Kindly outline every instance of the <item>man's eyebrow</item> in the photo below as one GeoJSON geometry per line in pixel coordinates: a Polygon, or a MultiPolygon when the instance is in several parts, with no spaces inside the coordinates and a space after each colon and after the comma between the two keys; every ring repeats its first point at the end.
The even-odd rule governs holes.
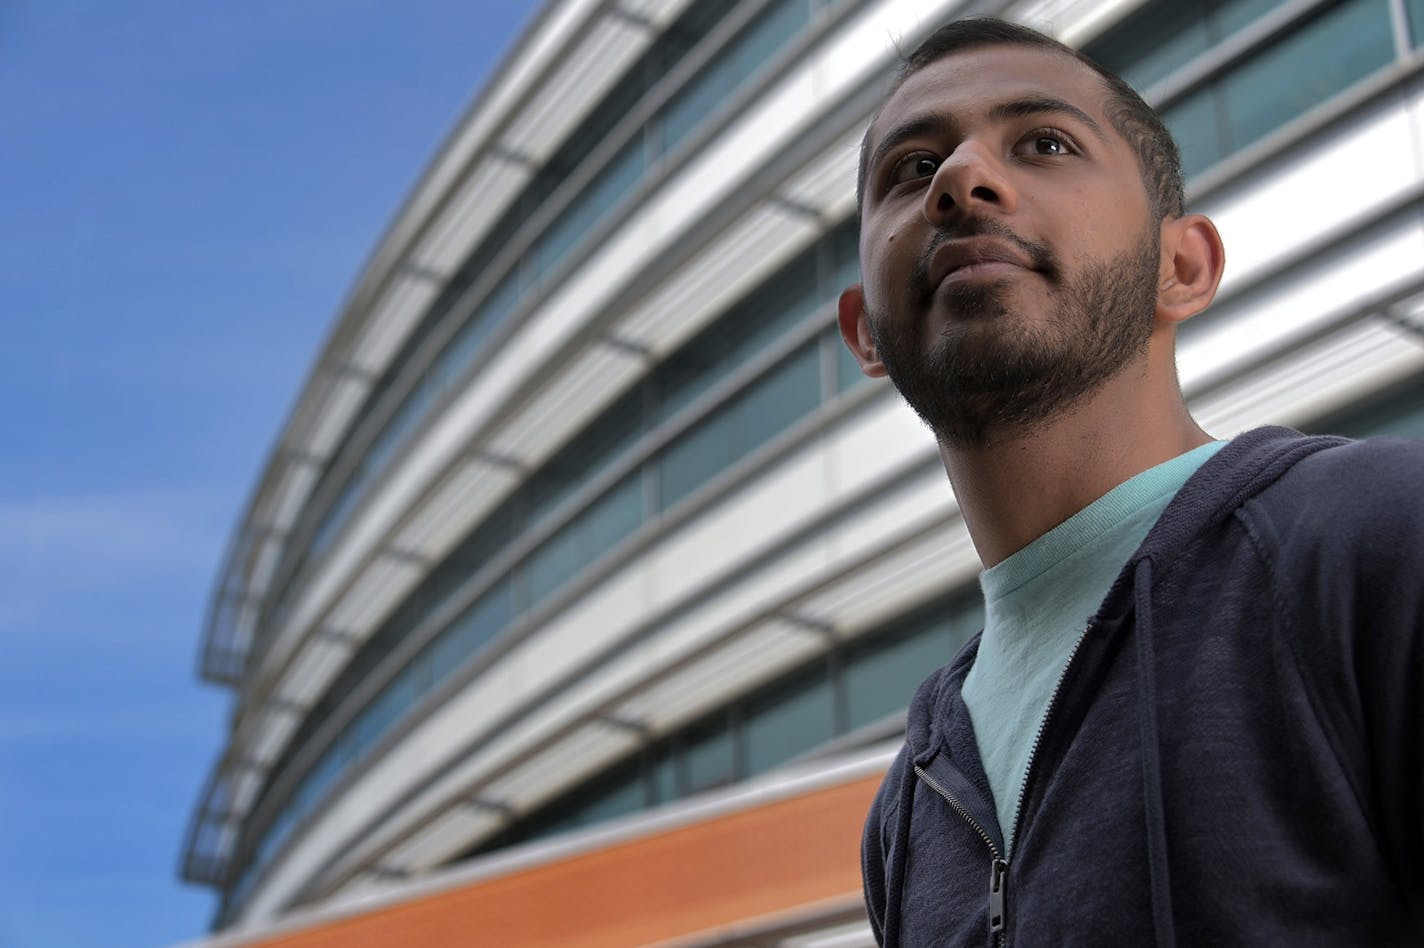
{"type": "Polygon", "coordinates": [[[995,106],[989,112],[990,117],[997,120],[1029,117],[1041,114],[1052,114],[1065,115],[1073,118],[1087,127],[1105,144],[1110,143],[1110,139],[1098,122],[1082,109],[1063,100],[1051,97],[1032,97],[1005,102],[995,106]]]}

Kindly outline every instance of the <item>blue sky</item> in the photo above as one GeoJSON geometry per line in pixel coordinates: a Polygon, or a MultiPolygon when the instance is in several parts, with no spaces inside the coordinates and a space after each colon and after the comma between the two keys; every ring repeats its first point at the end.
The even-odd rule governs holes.
{"type": "Polygon", "coordinates": [[[200,622],[224,545],[331,321],[366,257],[452,124],[533,13],[534,0],[245,0],[241,3],[140,0],[0,0],[0,284],[4,343],[0,350],[0,812],[0,948],[161,946],[203,935],[214,903],[209,892],[176,879],[180,840],[207,769],[220,748],[228,706],[226,692],[197,682],[194,672],[200,622]]]}

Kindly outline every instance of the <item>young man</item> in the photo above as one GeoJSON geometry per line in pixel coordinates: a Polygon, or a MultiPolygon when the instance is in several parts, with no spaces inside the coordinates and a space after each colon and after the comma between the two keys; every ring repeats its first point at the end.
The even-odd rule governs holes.
{"type": "Polygon", "coordinates": [[[1424,939],[1424,826],[1419,805],[1424,784],[1424,520],[1418,503],[1424,452],[1413,442],[1352,442],[1265,428],[1219,443],[1193,422],[1180,395],[1174,364],[1175,327],[1211,303],[1224,266],[1222,243],[1209,219],[1185,213],[1177,149],[1157,115],[1124,83],[1052,40],[1010,24],[976,19],[946,25],[913,52],[864,141],[860,183],[862,283],[840,297],[840,329],[867,374],[887,375],[934,432],[964,519],[985,567],[986,629],[922,685],[910,709],[906,745],[884,781],[867,824],[863,855],[867,904],[882,944],[1355,945],[1424,939]]]}

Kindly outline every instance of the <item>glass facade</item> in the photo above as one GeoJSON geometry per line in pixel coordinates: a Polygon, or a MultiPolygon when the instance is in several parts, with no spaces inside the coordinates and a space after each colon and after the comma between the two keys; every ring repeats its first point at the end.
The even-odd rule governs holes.
{"type": "Polygon", "coordinates": [[[964,643],[982,627],[983,611],[976,585],[892,622],[822,656],[660,740],[534,812],[462,855],[461,859],[656,806],[766,772],[837,738],[905,710],[917,686],[935,669],[947,663],[964,643]]]}
{"type": "Polygon", "coordinates": [[[642,181],[787,46],[805,31],[820,4],[814,0],[769,0],[670,97],[661,84],[740,5],[718,0],[697,0],[629,72],[522,192],[452,279],[381,378],[324,471],[283,558],[260,629],[279,627],[304,564],[325,554],[372,481],[433,408],[466,378],[487,341],[541,288],[555,268],[571,260],[599,226],[614,219],[642,181]],[[593,180],[570,192],[571,177],[611,140],[627,139],[593,180]],[[667,98],[638,129],[629,129],[622,120],[632,109],[649,103],[654,94],[667,98]],[[463,309],[467,294],[496,272],[504,272],[471,313],[463,309]],[[532,236],[545,203],[555,208],[567,194],[569,201],[537,236],[532,236]],[[348,473],[340,473],[341,458],[360,458],[348,473]],[[511,255],[510,245],[525,247],[511,255]]]}
{"type": "MultiPolygon", "coordinates": [[[[857,232],[853,220],[833,229],[650,372],[536,471],[437,566],[360,648],[303,720],[263,785],[239,850],[224,912],[240,905],[258,875],[295,826],[367,755],[532,610],[550,603],[665,512],[695,500],[710,483],[864,380],[831,324],[830,307],[840,289],[857,278],[857,232]],[[575,501],[596,480],[609,485],[575,501]]],[[[323,555],[378,474],[432,410],[465,380],[490,338],[621,209],[644,181],[759,69],[806,30],[818,5],[810,0],[769,0],[676,90],[663,81],[741,5],[697,0],[654,46],[518,197],[446,288],[373,391],[321,481],[287,548],[261,628],[274,628],[306,560],[323,555]],[[611,156],[544,230],[528,226],[567,177],[604,151],[611,156]],[[630,132],[623,118],[637,108],[652,117],[630,132]],[[471,312],[464,302],[476,290],[481,299],[471,312]]],[[[479,852],[661,804],[754,776],[904,709],[917,682],[947,659],[981,622],[976,590],[878,630],[669,735],[481,845],[479,852]]],[[[1390,0],[1347,0],[1311,5],[1242,56],[1172,94],[1162,112],[1181,143],[1187,174],[1199,173],[1380,70],[1398,55],[1390,0]]],[[[1145,89],[1174,75],[1282,6],[1284,0],[1222,0],[1199,4],[1148,3],[1087,48],[1088,53],[1145,89]]],[[[1378,403],[1321,421],[1318,429],[1354,435],[1388,433],[1424,438],[1424,381],[1416,379],[1378,403]]],[[[1424,0],[1404,0],[1412,46],[1424,46],[1424,0]]]]}
{"type": "MultiPolygon", "coordinates": [[[[359,650],[304,719],[273,768],[253,812],[274,795],[285,801],[260,837],[243,878],[250,878],[295,824],[361,756],[374,747],[403,716],[522,615],[549,600],[584,569],[602,559],[643,524],[684,499],[851,386],[830,311],[839,290],[856,278],[857,228],[852,220],[827,233],[660,365],[575,437],[439,564],[359,650]],[[558,507],[573,491],[621,462],[626,473],[573,514],[558,507]],[[500,559],[509,545],[554,516],[563,522],[530,552],[501,568],[500,559]],[[630,452],[646,435],[662,426],[679,432],[648,457],[629,462],[630,452]],[[401,668],[393,670],[386,661],[416,634],[429,639],[401,668]],[[705,394],[724,388],[759,360],[767,364],[707,406],[705,394]],[[295,775],[296,755],[327,745],[303,776],[295,775]],[[454,619],[432,634],[433,623],[453,608],[461,609],[454,619]],[[360,708],[340,726],[333,724],[342,708],[360,708]],[[388,678],[373,696],[370,683],[388,678]]],[[[713,735],[703,755],[687,765],[707,787],[715,784],[726,767],[713,735]]]]}
{"type": "MultiPolygon", "coordinates": [[[[1157,105],[1181,147],[1184,170],[1190,178],[1243,149],[1395,61],[1396,50],[1391,0],[1348,0],[1314,6],[1239,59],[1225,64],[1206,78],[1157,105]]],[[[1283,0],[1236,0],[1195,4],[1151,3],[1086,47],[1084,51],[1144,90],[1211,52],[1219,44],[1282,5],[1283,0]]]]}

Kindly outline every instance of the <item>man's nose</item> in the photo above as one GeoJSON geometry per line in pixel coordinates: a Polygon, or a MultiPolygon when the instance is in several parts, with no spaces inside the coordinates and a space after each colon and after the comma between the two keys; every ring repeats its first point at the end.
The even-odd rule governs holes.
{"type": "Polygon", "coordinates": [[[959,144],[937,169],[926,194],[924,212],[927,220],[939,226],[957,215],[974,215],[981,212],[995,210],[1001,213],[1011,213],[1016,205],[1016,195],[1001,163],[982,143],[966,141],[959,144]]]}

